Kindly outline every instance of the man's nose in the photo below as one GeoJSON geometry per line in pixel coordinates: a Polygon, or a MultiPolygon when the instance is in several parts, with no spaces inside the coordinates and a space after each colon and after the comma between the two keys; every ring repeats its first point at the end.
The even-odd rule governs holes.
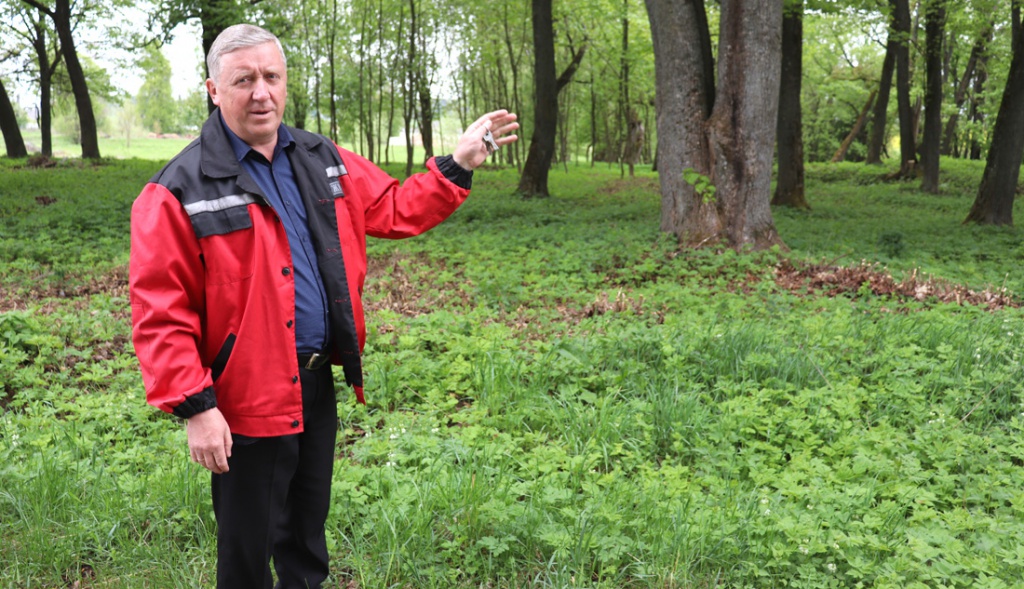
{"type": "Polygon", "coordinates": [[[269,96],[269,87],[264,77],[259,77],[256,81],[253,90],[253,99],[257,101],[267,99],[269,96]]]}

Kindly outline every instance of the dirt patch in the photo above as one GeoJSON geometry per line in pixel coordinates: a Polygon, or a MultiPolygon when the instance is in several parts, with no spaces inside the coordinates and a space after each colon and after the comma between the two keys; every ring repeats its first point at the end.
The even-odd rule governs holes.
{"type": "Polygon", "coordinates": [[[775,281],[780,287],[798,294],[813,294],[834,297],[844,295],[858,295],[866,291],[877,296],[887,296],[898,300],[907,301],[953,303],[960,305],[974,305],[993,311],[1005,308],[1019,308],[1023,302],[1004,289],[972,290],[963,285],[954,284],[932,278],[923,278],[915,271],[908,278],[898,281],[875,265],[864,262],[857,266],[845,267],[826,264],[795,263],[786,259],[775,268],[775,281]]]}
{"type": "Polygon", "coordinates": [[[405,266],[414,265],[427,269],[430,276],[449,271],[444,259],[434,259],[424,254],[412,255],[393,253],[385,257],[368,259],[367,279],[364,294],[364,308],[367,314],[385,309],[407,316],[416,316],[436,311],[448,305],[470,305],[470,297],[465,287],[470,285],[459,270],[454,273],[456,280],[447,282],[442,287],[435,284],[428,285],[418,281],[405,270],[405,266]]]}
{"type": "Polygon", "coordinates": [[[600,189],[601,194],[617,194],[628,191],[635,190],[658,192],[660,191],[660,186],[657,178],[640,177],[628,178],[628,177],[610,181],[603,185],[600,189]]]}
{"type": "MultiPolygon", "coordinates": [[[[41,281],[39,286],[27,289],[13,290],[0,286],[0,312],[22,311],[37,307],[42,302],[39,312],[46,314],[51,313],[58,307],[66,306],[65,301],[71,301],[75,308],[84,308],[88,306],[90,296],[100,294],[128,299],[128,266],[119,266],[106,273],[93,278],[79,285],[72,286],[47,285],[41,281]]],[[[127,304],[124,306],[123,317],[129,317],[130,311],[127,304]]]]}

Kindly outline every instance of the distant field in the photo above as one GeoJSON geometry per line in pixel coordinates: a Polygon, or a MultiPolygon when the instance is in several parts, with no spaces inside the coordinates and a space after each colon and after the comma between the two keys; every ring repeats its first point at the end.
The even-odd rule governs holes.
{"type": "MultiPolygon", "coordinates": [[[[99,140],[100,156],[122,159],[133,158],[156,160],[167,160],[171,158],[190,142],[191,138],[152,138],[145,136],[134,137],[128,140],[122,137],[118,138],[101,136],[99,140]]],[[[54,156],[58,158],[74,158],[81,157],[81,149],[79,145],[71,141],[69,137],[61,135],[53,135],[53,148],[54,156]]],[[[42,141],[39,131],[22,131],[29,153],[40,152],[42,141]]]]}

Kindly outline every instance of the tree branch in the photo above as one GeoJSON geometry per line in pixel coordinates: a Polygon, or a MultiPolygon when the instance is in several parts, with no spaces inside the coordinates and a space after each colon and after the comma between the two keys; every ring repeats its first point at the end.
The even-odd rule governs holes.
{"type": "Polygon", "coordinates": [[[36,0],[21,0],[25,3],[35,8],[53,18],[55,17],[55,12],[46,6],[42,4],[36,0]]]}

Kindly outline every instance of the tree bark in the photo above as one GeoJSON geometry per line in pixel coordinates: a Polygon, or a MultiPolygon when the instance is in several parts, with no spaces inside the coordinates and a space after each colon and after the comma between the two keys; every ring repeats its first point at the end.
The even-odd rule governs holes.
{"type": "Polygon", "coordinates": [[[96,121],[85,75],[75,47],[72,29],[72,17],[70,0],[56,0],[53,10],[34,0],[22,0],[27,4],[47,14],[53,22],[58,36],[65,65],[75,101],[80,127],[82,155],[83,159],[100,159],[96,121]]]}
{"type": "Polygon", "coordinates": [[[12,158],[20,158],[28,156],[24,140],[21,133],[13,106],[1,79],[0,82],[0,133],[2,133],[4,139],[7,157],[12,158]]]}
{"type": "Polygon", "coordinates": [[[777,132],[778,170],[776,188],[771,204],[802,209],[811,208],[806,200],[801,98],[803,33],[803,0],[796,0],[785,11],[782,28],[782,66],[781,70],[777,132]]]}
{"type": "Polygon", "coordinates": [[[850,146],[863,129],[866,124],[867,118],[876,97],[877,91],[872,91],[869,96],[856,121],[853,127],[842,143],[832,158],[830,163],[837,163],[843,161],[850,146]]]}
{"type": "Polygon", "coordinates": [[[888,108],[895,64],[895,43],[892,30],[890,29],[886,50],[881,73],[877,98],[874,107],[871,130],[867,151],[866,164],[881,164],[881,157],[883,153],[886,134],[888,108]]]}
{"type": "Polygon", "coordinates": [[[654,44],[658,115],[658,153],[662,191],[662,230],[675,233],[682,243],[695,246],[719,241],[737,249],[746,246],[762,248],[783,244],[776,231],[769,206],[772,157],[776,135],[781,59],[782,0],[723,0],[720,18],[718,88],[709,77],[710,37],[702,0],[646,0],[654,44]],[[708,178],[717,191],[712,195],[699,193],[682,178],[688,168],[708,178]]]}
{"type": "Polygon", "coordinates": [[[532,0],[532,19],[534,42],[535,66],[534,70],[535,86],[534,126],[530,146],[517,191],[524,198],[549,197],[548,175],[555,149],[556,132],[558,125],[558,93],[573,77],[585,53],[585,46],[578,51],[574,51],[572,61],[560,76],[556,77],[552,4],[552,0],[532,0]]]}
{"type": "Polygon", "coordinates": [[[1024,149],[1024,36],[1022,29],[1020,5],[1014,1],[1012,10],[1013,46],[1010,68],[993,131],[992,143],[989,150],[985,168],[975,201],[964,223],[1004,225],[1013,225],[1013,205],[1024,149]]]}
{"type": "Polygon", "coordinates": [[[925,20],[926,34],[926,78],[924,134],[922,144],[922,163],[923,173],[921,189],[928,193],[935,194],[939,192],[940,155],[942,127],[942,116],[941,109],[943,90],[942,46],[945,34],[945,0],[929,0],[925,5],[926,16],[925,20]]]}
{"type": "Polygon", "coordinates": [[[39,19],[33,23],[34,33],[32,43],[36,53],[37,64],[39,71],[40,98],[39,103],[39,125],[41,133],[41,154],[46,157],[52,157],[53,153],[52,144],[52,78],[61,60],[61,52],[58,46],[55,52],[54,61],[50,61],[47,45],[47,30],[45,24],[46,14],[42,11],[38,11],[39,19]]]}
{"type": "Polygon", "coordinates": [[[911,29],[911,21],[908,0],[889,0],[893,11],[893,28],[896,34],[896,55],[897,95],[900,132],[900,145],[901,161],[898,175],[902,178],[909,178],[915,176],[917,163],[915,126],[912,106],[910,100],[911,81],[910,76],[909,45],[911,29]]]}

